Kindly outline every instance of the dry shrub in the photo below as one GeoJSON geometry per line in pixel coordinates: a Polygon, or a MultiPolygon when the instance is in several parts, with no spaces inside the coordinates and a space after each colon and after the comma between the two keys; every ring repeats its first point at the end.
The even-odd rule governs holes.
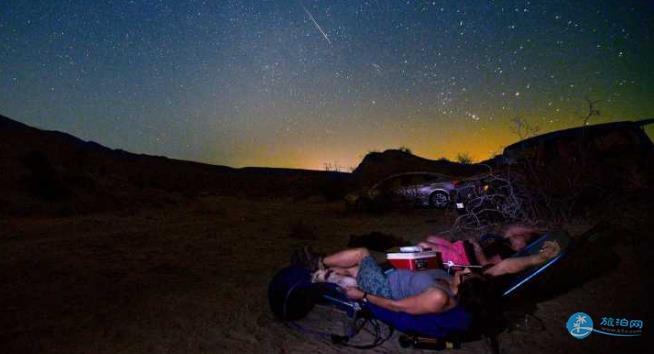
{"type": "Polygon", "coordinates": [[[523,201],[520,197],[519,190],[509,168],[497,171],[490,166],[486,166],[489,172],[477,179],[474,187],[467,187],[464,193],[468,194],[465,198],[466,209],[464,213],[458,216],[451,231],[459,234],[472,231],[487,232],[498,224],[518,221],[529,222],[527,214],[523,210],[523,201]]]}
{"type": "Polygon", "coordinates": [[[519,161],[513,168],[525,212],[533,219],[545,219],[557,222],[567,222],[575,218],[605,214],[629,202],[627,196],[647,192],[651,177],[647,172],[647,159],[632,152],[599,153],[591,149],[583,138],[580,143],[572,145],[569,149],[576,153],[566,156],[537,156],[519,161]]]}
{"type": "Polygon", "coordinates": [[[472,157],[466,152],[462,153],[458,153],[455,159],[456,162],[463,164],[471,164],[473,161],[472,157]]]}

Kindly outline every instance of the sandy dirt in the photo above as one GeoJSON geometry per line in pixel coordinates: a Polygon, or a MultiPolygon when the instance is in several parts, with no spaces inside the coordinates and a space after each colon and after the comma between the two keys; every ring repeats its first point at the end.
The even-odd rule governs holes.
{"type": "MultiPolygon", "coordinates": [[[[0,219],[0,304],[0,353],[219,353],[232,352],[255,353],[332,353],[353,351],[332,344],[326,339],[301,334],[276,321],[269,310],[266,293],[268,283],[275,271],[287,264],[291,250],[307,244],[327,253],[345,247],[350,235],[380,231],[416,241],[428,234],[448,228],[454,216],[447,211],[420,210],[388,213],[383,215],[347,213],[340,202],[328,203],[320,199],[296,201],[289,199],[240,199],[228,197],[209,197],[186,205],[131,213],[125,212],[58,218],[24,218],[0,219]]],[[[513,329],[500,334],[501,353],[590,352],[630,352],[645,343],[646,338],[622,338],[594,335],[584,340],[575,340],[565,331],[565,323],[572,312],[585,311],[595,316],[611,316],[645,320],[645,334],[651,324],[646,317],[651,311],[643,280],[652,278],[643,265],[651,265],[651,256],[638,253],[638,248],[651,246],[651,241],[636,243],[624,239],[615,246],[621,260],[614,269],[550,300],[536,304],[535,312],[513,329]]],[[[327,309],[318,309],[305,321],[332,326],[340,325],[327,309]]],[[[386,353],[411,351],[399,347],[396,336],[372,351],[386,353]]],[[[482,340],[464,344],[462,349],[451,352],[484,353],[488,348],[482,340]]],[[[590,225],[574,225],[570,233],[578,233],[590,225]]]]}

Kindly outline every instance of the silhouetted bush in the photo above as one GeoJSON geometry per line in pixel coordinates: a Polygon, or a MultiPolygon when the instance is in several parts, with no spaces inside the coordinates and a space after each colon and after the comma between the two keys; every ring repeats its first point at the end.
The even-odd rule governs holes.
{"type": "Polygon", "coordinates": [[[463,164],[471,164],[473,161],[471,156],[467,153],[458,153],[456,157],[456,162],[463,164]]]}

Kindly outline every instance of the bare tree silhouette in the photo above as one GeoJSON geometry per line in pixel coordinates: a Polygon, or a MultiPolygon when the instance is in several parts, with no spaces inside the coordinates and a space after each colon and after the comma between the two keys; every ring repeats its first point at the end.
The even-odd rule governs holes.
{"type": "Polygon", "coordinates": [[[600,102],[602,101],[600,100],[594,100],[594,101],[587,97],[585,97],[585,99],[588,105],[588,111],[586,115],[580,117],[583,121],[583,126],[586,126],[590,124],[590,121],[592,117],[596,116],[600,116],[600,112],[599,110],[595,108],[595,105],[600,102]]]}

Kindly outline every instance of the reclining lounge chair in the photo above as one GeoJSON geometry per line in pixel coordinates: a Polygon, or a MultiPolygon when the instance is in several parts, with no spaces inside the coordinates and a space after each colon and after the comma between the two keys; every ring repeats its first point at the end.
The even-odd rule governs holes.
{"type": "MultiPolygon", "coordinates": [[[[317,304],[331,306],[345,311],[352,320],[352,330],[344,336],[331,335],[333,341],[345,344],[358,332],[355,322],[362,317],[376,319],[405,334],[400,340],[401,345],[410,346],[424,339],[436,339],[455,347],[463,341],[479,338],[480,334],[472,330],[474,326],[472,316],[459,306],[439,314],[415,315],[387,310],[371,303],[365,303],[352,300],[346,297],[342,290],[332,283],[311,283],[311,274],[306,270],[297,266],[289,266],[276,274],[269,286],[269,299],[272,311],[280,320],[292,322],[302,318],[317,304]]],[[[535,280],[564,257],[570,240],[566,232],[557,231],[547,233],[532,242],[522,250],[516,253],[513,257],[520,257],[538,253],[546,241],[555,241],[559,244],[561,251],[557,256],[538,266],[533,267],[511,277],[502,288],[502,296],[505,300],[516,294],[528,284],[535,280]]],[[[359,347],[367,348],[381,344],[384,340],[377,338],[373,344],[359,347]]]]}

